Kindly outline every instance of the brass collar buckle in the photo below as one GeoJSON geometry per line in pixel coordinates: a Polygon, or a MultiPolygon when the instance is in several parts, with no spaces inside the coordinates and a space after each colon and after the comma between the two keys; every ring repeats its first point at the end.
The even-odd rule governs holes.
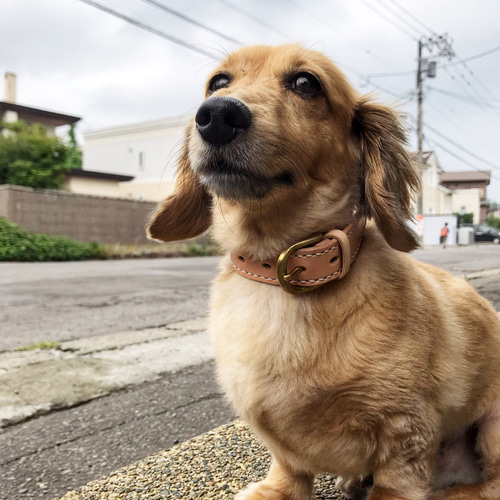
{"type": "Polygon", "coordinates": [[[294,276],[306,269],[297,265],[289,274],[288,272],[288,261],[292,254],[298,250],[315,244],[322,240],[324,238],[320,233],[305,240],[303,240],[291,246],[280,254],[277,263],[277,277],[280,285],[285,292],[292,294],[303,294],[313,290],[322,285],[320,284],[309,286],[301,286],[293,284],[291,282],[294,276]]]}

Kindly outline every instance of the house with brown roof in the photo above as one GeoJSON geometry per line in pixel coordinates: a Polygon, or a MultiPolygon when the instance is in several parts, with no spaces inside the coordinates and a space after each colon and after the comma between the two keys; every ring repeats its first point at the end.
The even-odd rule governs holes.
{"type": "Polygon", "coordinates": [[[17,104],[16,77],[14,73],[6,72],[4,79],[4,101],[0,101],[0,121],[11,122],[22,120],[28,123],[41,123],[46,127],[48,136],[55,136],[55,128],[64,125],[70,125],[78,122],[81,118],[79,117],[32,107],[17,104]]]}
{"type": "Polygon", "coordinates": [[[470,198],[474,192],[478,192],[474,205],[474,210],[468,209],[466,204],[458,206],[456,203],[453,210],[458,213],[467,212],[474,212],[474,223],[482,223],[486,221],[489,209],[489,204],[487,203],[486,188],[490,184],[491,172],[486,170],[480,171],[466,171],[444,172],[441,174],[440,181],[441,184],[455,193],[464,195],[470,198]]]}
{"type": "MultiPolygon", "coordinates": [[[[27,123],[40,123],[44,125],[49,136],[56,136],[56,127],[75,124],[80,121],[80,117],[23,105],[17,104],[17,79],[14,73],[6,72],[4,78],[4,101],[0,101],[0,121],[11,122],[22,120],[27,123]]],[[[104,171],[74,169],[67,173],[63,182],[63,189],[79,194],[119,198],[128,196],[124,191],[134,178],[133,175],[122,174],[104,171]]]]}
{"type": "Polygon", "coordinates": [[[441,175],[440,181],[442,185],[452,190],[463,189],[479,189],[480,191],[481,200],[486,200],[486,188],[490,183],[491,171],[467,171],[443,172],[441,175]]]}

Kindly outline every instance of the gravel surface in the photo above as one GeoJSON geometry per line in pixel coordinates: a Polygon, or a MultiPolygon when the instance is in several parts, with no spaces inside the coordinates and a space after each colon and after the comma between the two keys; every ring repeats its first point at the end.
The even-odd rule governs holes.
{"type": "MultiPolygon", "coordinates": [[[[195,500],[201,499],[220,500],[230,499],[248,484],[265,478],[270,464],[270,456],[243,422],[236,421],[157,454],[137,463],[119,470],[110,476],[91,483],[62,497],[63,500],[135,500],[144,499],[153,500],[172,499],[195,500]]],[[[334,487],[335,476],[323,475],[316,480],[314,498],[320,500],[343,500],[344,496],[334,487]]]]}

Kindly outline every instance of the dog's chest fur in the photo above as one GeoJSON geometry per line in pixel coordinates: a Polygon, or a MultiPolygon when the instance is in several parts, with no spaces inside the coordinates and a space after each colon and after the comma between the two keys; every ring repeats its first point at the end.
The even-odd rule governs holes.
{"type": "MultiPolygon", "coordinates": [[[[269,449],[286,461],[314,472],[330,471],[348,477],[368,473],[375,458],[377,433],[382,418],[391,418],[382,414],[380,401],[385,401],[387,414],[396,411],[401,414],[401,396],[394,384],[394,368],[387,363],[383,347],[380,353],[374,352],[372,326],[359,320],[363,313],[355,305],[330,299],[330,314],[324,314],[324,302],[305,297],[288,296],[279,288],[242,279],[226,267],[214,285],[212,300],[211,331],[216,350],[219,380],[236,411],[263,436],[269,449]],[[368,358],[374,359],[374,370],[367,369],[368,358]],[[234,293],[234,287],[239,287],[238,293],[234,293]]],[[[415,406],[414,395],[408,405],[415,406]]]]}

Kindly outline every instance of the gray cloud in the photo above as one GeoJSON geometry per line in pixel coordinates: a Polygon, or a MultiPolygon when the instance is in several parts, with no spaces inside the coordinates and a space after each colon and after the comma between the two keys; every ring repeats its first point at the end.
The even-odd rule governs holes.
{"type": "MultiPolygon", "coordinates": [[[[25,104],[83,116],[82,129],[137,122],[192,112],[202,98],[204,78],[214,65],[214,61],[160,38],[76,0],[3,0],[0,6],[0,71],[15,71],[18,76],[18,102],[25,104]]],[[[392,101],[398,96],[409,97],[415,86],[415,73],[401,77],[369,78],[375,85],[363,83],[367,74],[416,70],[417,43],[403,29],[418,37],[419,33],[396,18],[373,0],[365,1],[398,24],[398,29],[360,0],[320,0],[313,2],[297,0],[226,0],[263,21],[261,25],[217,0],[160,0],[166,5],[247,44],[297,41],[325,52],[345,71],[352,83],[362,92],[376,91],[381,100],[392,101]]],[[[430,89],[426,91],[424,121],[464,147],[500,167],[499,135],[500,131],[500,52],[462,65],[438,69],[438,77],[425,84],[484,104],[480,105],[430,89]]],[[[464,58],[498,46],[498,21],[500,6],[496,0],[442,0],[438,2],[427,0],[399,0],[400,5],[438,33],[448,32],[459,55],[464,58]]],[[[199,29],[138,0],[97,0],[98,1],[219,57],[237,46],[206,31],[199,29]]],[[[468,169],[464,164],[436,145],[441,144],[480,169],[489,167],[471,158],[427,129],[425,148],[435,148],[445,170],[468,169]]],[[[490,198],[500,201],[500,170],[493,170],[495,176],[488,191],[490,198]]],[[[416,115],[416,102],[412,100],[401,109],[416,115]]],[[[423,26],[405,17],[421,33],[429,34],[423,26]]],[[[394,2],[387,0],[385,4],[397,10],[394,2]]]]}

